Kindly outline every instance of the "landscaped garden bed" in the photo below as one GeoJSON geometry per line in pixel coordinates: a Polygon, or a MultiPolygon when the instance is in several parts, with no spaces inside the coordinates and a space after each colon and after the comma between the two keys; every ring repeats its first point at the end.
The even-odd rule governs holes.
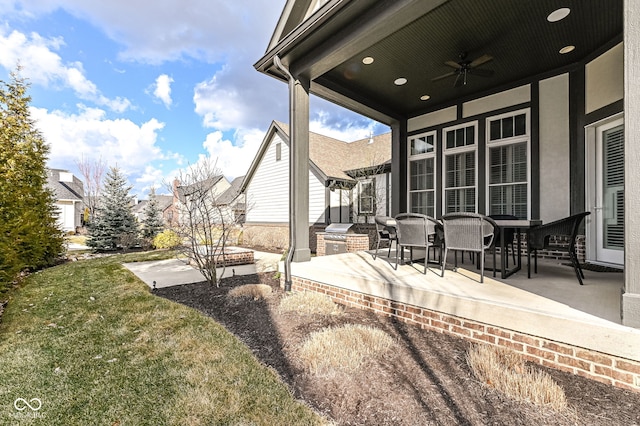
{"type": "Polygon", "coordinates": [[[422,329],[354,308],[340,308],[341,314],[312,314],[281,309],[281,300],[285,297],[275,276],[271,273],[224,278],[219,289],[200,283],[157,290],[158,295],[195,308],[218,321],[242,340],[264,364],[275,369],[294,394],[319,412],[341,425],[395,425],[458,424],[481,425],[489,424],[512,425],[591,425],[640,424],[640,394],[616,388],[574,375],[533,365],[527,367],[548,374],[564,392],[568,408],[559,410],[513,399],[476,379],[467,362],[469,343],[451,336],[422,329]],[[351,324],[372,327],[381,330],[393,339],[394,344],[391,350],[373,357],[357,370],[313,371],[308,368],[303,348],[314,333],[351,324]],[[245,285],[258,283],[270,285],[273,290],[261,296],[252,293],[252,297],[228,297],[229,290],[245,285]]]}

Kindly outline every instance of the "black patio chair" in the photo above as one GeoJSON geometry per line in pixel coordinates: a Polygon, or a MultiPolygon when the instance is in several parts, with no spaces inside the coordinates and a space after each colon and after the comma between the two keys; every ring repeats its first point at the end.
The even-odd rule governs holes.
{"type": "MultiPolygon", "coordinates": [[[[504,231],[504,236],[505,246],[509,245],[511,248],[512,256],[514,264],[516,264],[516,250],[514,244],[515,228],[498,228],[496,235],[496,244],[501,239],[500,233],[504,231]]],[[[517,216],[505,214],[494,214],[488,216],[494,220],[518,220],[517,216]]],[[[508,267],[508,253],[507,251],[506,262],[506,267],[508,267]]],[[[501,250],[503,249],[501,246],[501,250]]]]}
{"type": "Polygon", "coordinates": [[[413,263],[413,248],[425,248],[424,273],[425,275],[428,268],[428,260],[429,250],[435,243],[434,238],[437,238],[436,229],[441,224],[435,219],[428,216],[416,213],[404,213],[395,216],[397,233],[396,260],[395,268],[396,270],[399,262],[398,258],[400,252],[404,256],[403,249],[406,247],[410,248],[410,259],[413,263]]]}
{"type": "Polygon", "coordinates": [[[531,253],[534,253],[534,272],[537,273],[537,250],[550,249],[568,252],[572,265],[573,266],[580,285],[583,285],[584,274],[577,258],[576,249],[576,238],[581,224],[585,217],[591,214],[589,211],[577,214],[552,222],[529,229],[527,236],[527,257],[528,263],[527,268],[528,278],[531,278],[531,253]],[[569,245],[554,243],[551,239],[552,236],[559,237],[568,237],[569,245]]]}
{"type": "MultiPolygon", "coordinates": [[[[377,239],[376,250],[373,257],[375,261],[377,256],[381,241],[386,241],[389,245],[389,249],[387,257],[390,257],[390,252],[394,241],[397,243],[397,235],[395,225],[395,219],[385,216],[375,216],[376,231],[377,235],[377,239]]],[[[396,245],[397,250],[397,244],[396,245]]]]}
{"type": "MultiPolygon", "coordinates": [[[[441,276],[445,276],[444,275],[448,250],[465,251],[476,253],[480,256],[478,260],[481,276],[480,281],[482,284],[484,277],[484,273],[485,251],[489,249],[494,245],[497,226],[491,218],[480,214],[459,212],[461,213],[455,213],[447,214],[442,217],[442,221],[444,229],[444,240],[445,246],[441,276]]],[[[495,275],[495,249],[493,253],[494,271],[495,275]]]]}

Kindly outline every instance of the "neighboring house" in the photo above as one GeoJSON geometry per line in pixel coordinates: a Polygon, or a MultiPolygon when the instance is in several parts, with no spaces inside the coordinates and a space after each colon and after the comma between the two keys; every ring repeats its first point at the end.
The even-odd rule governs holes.
{"type": "Polygon", "coordinates": [[[55,205],[58,212],[58,223],[63,231],[68,232],[74,232],[83,225],[83,201],[84,191],[83,182],[76,177],[70,172],[66,170],[56,169],[48,169],[48,180],[47,185],[54,191],[56,199],[55,205]]]}
{"type": "MultiPolygon", "coordinates": [[[[640,34],[639,28],[640,2],[617,0],[585,0],[569,3],[552,0],[517,2],[505,0],[374,1],[288,0],[264,55],[255,65],[257,70],[289,84],[293,128],[308,128],[309,94],[314,94],[392,127],[392,215],[407,211],[423,212],[436,217],[454,211],[471,211],[485,214],[504,213],[547,222],[586,210],[592,213],[585,222],[583,256],[590,262],[625,266],[625,283],[621,308],[624,324],[640,327],[640,221],[640,186],[628,183],[640,180],[640,143],[640,34]]],[[[303,211],[308,207],[305,187],[292,197],[293,209],[303,211]]],[[[293,245],[308,259],[303,230],[298,230],[293,245]]],[[[302,131],[294,135],[294,144],[302,147],[313,144],[302,131]]],[[[298,149],[294,163],[302,167],[309,162],[305,149],[298,149]]]]}
{"type": "MultiPolygon", "coordinates": [[[[166,227],[170,226],[173,216],[173,195],[156,195],[157,206],[161,213],[163,218],[163,222],[166,227]]],[[[145,210],[149,200],[141,200],[133,206],[133,213],[136,218],[141,224],[145,219],[145,210]]]]}
{"type": "MultiPolygon", "coordinates": [[[[349,143],[311,132],[309,136],[309,226],[321,230],[329,223],[371,223],[376,214],[390,214],[390,172],[391,144],[390,133],[349,143]]],[[[262,228],[277,247],[286,247],[288,243],[289,199],[289,129],[287,125],[274,121],[269,128],[242,184],[242,191],[246,198],[246,228],[262,228]]]]}
{"type": "MultiPolygon", "coordinates": [[[[207,197],[218,206],[220,198],[231,186],[228,180],[222,175],[217,175],[204,181],[194,183],[187,185],[183,185],[176,179],[173,184],[173,202],[172,215],[171,220],[180,222],[180,212],[185,208],[189,208],[189,198],[203,190],[207,192],[207,197]]],[[[226,206],[224,207],[222,215],[226,213],[226,206]]],[[[219,221],[220,219],[215,220],[219,221]]]]}
{"type": "Polygon", "coordinates": [[[244,176],[240,176],[235,178],[230,184],[229,188],[218,197],[217,202],[219,207],[225,212],[224,215],[230,222],[240,224],[244,223],[246,218],[246,207],[244,198],[241,193],[242,183],[244,179],[244,176]]]}

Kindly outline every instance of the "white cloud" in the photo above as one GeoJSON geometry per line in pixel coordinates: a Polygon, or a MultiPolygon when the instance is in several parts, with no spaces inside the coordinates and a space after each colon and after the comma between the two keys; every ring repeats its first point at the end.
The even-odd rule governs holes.
{"type": "Polygon", "coordinates": [[[7,35],[0,31],[0,65],[9,70],[13,70],[19,64],[22,68],[21,75],[34,83],[45,87],[68,88],[74,91],[77,97],[84,100],[93,102],[100,106],[105,106],[117,112],[125,112],[131,105],[130,100],[123,98],[110,99],[101,94],[96,85],[86,77],[82,63],[78,62],[64,63],[57,51],[65,44],[61,38],[45,38],[36,33],[32,33],[28,36],[15,30],[7,35]]]}
{"type": "Polygon", "coordinates": [[[58,111],[48,111],[42,108],[30,107],[32,117],[50,147],[49,166],[74,170],[75,162],[83,156],[87,158],[101,159],[109,166],[117,166],[129,175],[136,175],[146,171],[148,164],[155,160],[163,160],[169,157],[156,144],[159,131],[163,129],[165,124],[153,119],[139,125],[127,119],[107,120],[105,111],[95,108],[80,107],[80,112],[76,114],[68,114],[58,111]]]}
{"type": "Polygon", "coordinates": [[[253,60],[265,50],[284,3],[252,0],[189,0],[185,1],[161,0],[151,3],[147,0],[113,0],[107,1],[65,0],[12,0],[0,2],[0,10],[5,16],[11,14],[30,17],[52,12],[58,8],[63,9],[80,19],[87,20],[125,48],[121,53],[122,59],[158,64],[167,61],[190,58],[211,62],[222,61],[236,53],[250,51],[253,60]]]}
{"type": "Polygon", "coordinates": [[[258,73],[249,65],[242,67],[238,64],[231,62],[211,78],[196,85],[193,98],[196,113],[201,116],[205,127],[226,131],[239,128],[267,128],[272,120],[286,120],[288,113],[288,106],[287,85],[258,73]]]}
{"type": "Polygon", "coordinates": [[[152,94],[157,98],[162,101],[164,105],[168,108],[172,105],[171,90],[171,84],[174,80],[166,74],[161,74],[163,75],[158,76],[155,82],[155,88],[152,94]]]}
{"type": "Polygon", "coordinates": [[[224,139],[221,131],[216,131],[209,134],[203,144],[207,153],[212,159],[217,160],[217,166],[229,180],[239,176],[243,176],[247,171],[252,162],[265,135],[264,131],[257,129],[241,131],[236,133],[234,142],[224,139]]]}

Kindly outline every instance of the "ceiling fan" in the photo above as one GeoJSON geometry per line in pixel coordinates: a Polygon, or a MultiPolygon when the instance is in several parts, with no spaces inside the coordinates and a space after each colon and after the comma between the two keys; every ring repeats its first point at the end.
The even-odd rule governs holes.
{"type": "Polygon", "coordinates": [[[481,56],[472,61],[467,59],[467,52],[464,52],[459,55],[459,60],[458,62],[451,60],[445,62],[446,65],[455,69],[450,72],[434,78],[431,81],[436,81],[447,78],[447,77],[456,76],[454,87],[459,87],[467,84],[467,74],[471,74],[486,77],[490,77],[494,74],[494,70],[480,69],[476,68],[493,60],[493,57],[487,54],[481,56]]]}

